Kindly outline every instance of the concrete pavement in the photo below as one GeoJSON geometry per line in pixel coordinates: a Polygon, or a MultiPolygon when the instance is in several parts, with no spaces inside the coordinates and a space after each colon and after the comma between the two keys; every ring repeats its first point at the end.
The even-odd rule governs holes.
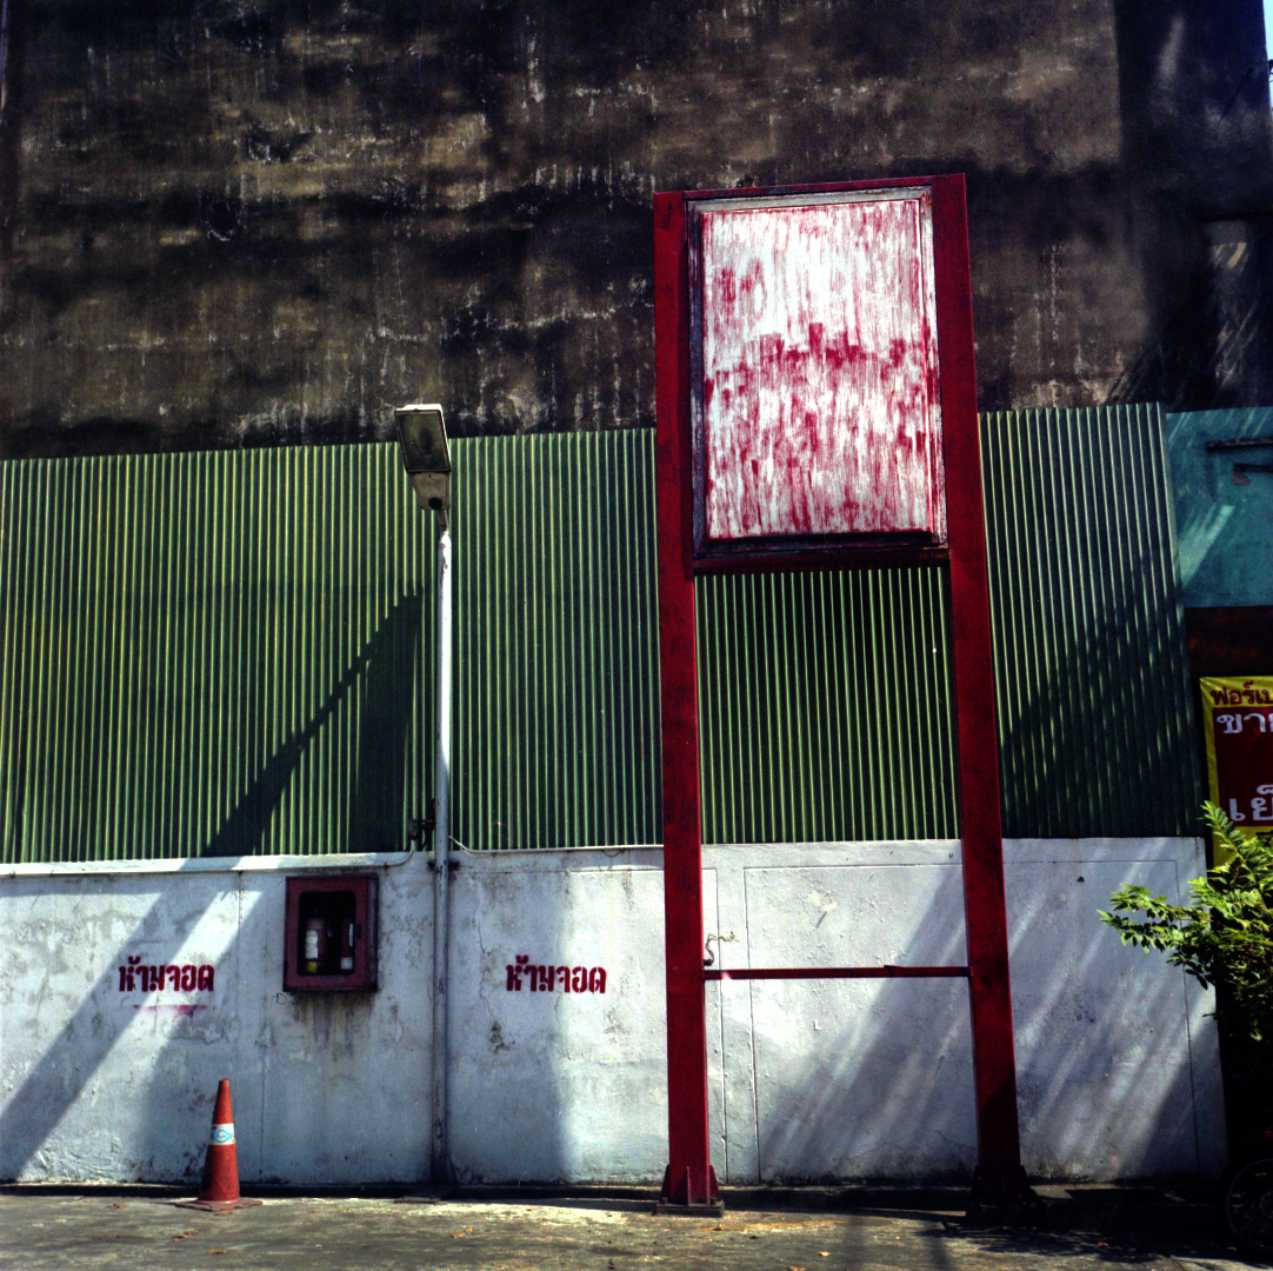
{"type": "Polygon", "coordinates": [[[1267,1264],[1243,1259],[1223,1238],[1209,1196],[1164,1190],[1043,1188],[1044,1210],[1029,1227],[971,1226],[962,1220],[963,1192],[827,1191],[727,1194],[727,1212],[717,1219],[654,1215],[651,1194],[449,1198],[377,1196],[266,1196],[264,1205],[223,1216],[175,1208],[171,1188],[67,1189],[17,1186],[0,1189],[0,1268],[295,1268],[311,1271],[345,1268],[595,1268],[606,1271],[655,1265],[679,1268],[816,1269],[871,1267],[915,1271],[993,1267],[1040,1268],[1062,1265],[1069,1271],[1210,1271],[1267,1264]]]}

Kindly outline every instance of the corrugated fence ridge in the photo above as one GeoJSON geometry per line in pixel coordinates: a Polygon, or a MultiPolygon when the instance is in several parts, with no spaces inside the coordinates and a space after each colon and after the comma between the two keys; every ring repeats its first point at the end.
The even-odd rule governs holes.
{"type": "Polygon", "coordinates": [[[927,569],[718,576],[697,583],[705,836],[711,842],[779,842],[950,836],[956,832],[947,609],[943,572],[927,569]]]}
{"type": "Polygon", "coordinates": [[[1202,792],[1195,749],[1195,707],[1187,667],[1162,414],[1153,405],[998,413],[984,417],[982,429],[1006,830],[1018,835],[1197,833],[1202,792]]]}
{"type": "Polygon", "coordinates": [[[433,639],[421,622],[421,597],[432,592],[432,558],[401,490],[396,456],[389,447],[349,447],[20,462],[0,465],[0,530],[3,534],[0,803],[5,860],[73,860],[390,850],[403,845],[409,778],[431,764],[430,704],[418,669],[433,639]]]}
{"type": "MultiPolygon", "coordinates": [[[[398,849],[432,789],[433,526],[411,501],[394,445],[0,463],[0,841],[7,861],[398,849]]],[[[453,832],[477,849],[657,843],[660,805],[652,434],[630,431],[455,442],[456,675],[453,832]]],[[[1190,833],[1197,791],[1159,415],[1154,408],[992,414],[983,429],[1008,833],[1022,835],[1190,833]]],[[[795,841],[946,836],[956,833],[947,589],[941,569],[705,578],[698,586],[705,835],[709,841],[795,841]]]]}
{"type": "Polygon", "coordinates": [[[648,432],[628,431],[604,434],[558,434],[510,442],[496,438],[461,441],[455,446],[456,660],[454,771],[455,838],[468,846],[490,848],[651,843],[660,840],[658,652],[653,505],[653,446],[648,432]]]}

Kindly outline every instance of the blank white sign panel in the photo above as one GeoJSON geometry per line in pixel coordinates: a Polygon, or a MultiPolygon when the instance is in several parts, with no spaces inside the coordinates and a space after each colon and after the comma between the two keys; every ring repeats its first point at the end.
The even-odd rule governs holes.
{"type": "Polygon", "coordinates": [[[789,536],[918,535],[931,542],[945,539],[931,198],[926,190],[906,189],[755,202],[739,200],[706,201],[698,206],[701,292],[697,315],[701,342],[695,428],[702,451],[702,522],[707,540],[721,542],[789,536]]]}

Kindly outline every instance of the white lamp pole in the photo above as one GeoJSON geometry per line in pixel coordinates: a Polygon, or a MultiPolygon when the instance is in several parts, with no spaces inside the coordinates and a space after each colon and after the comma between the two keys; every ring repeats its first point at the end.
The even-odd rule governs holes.
{"type": "Polygon", "coordinates": [[[396,415],[403,460],[421,506],[438,515],[437,566],[436,762],[435,769],[433,859],[434,869],[432,1108],[430,1152],[430,1178],[433,1183],[450,1183],[447,1080],[449,1061],[449,1020],[448,997],[450,932],[449,881],[450,877],[449,816],[452,671],[452,544],[449,524],[451,463],[442,407],[436,404],[416,404],[398,408],[396,415]]]}
{"type": "Polygon", "coordinates": [[[449,813],[452,663],[452,582],[451,535],[444,511],[440,516],[437,549],[438,624],[437,635],[437,725],[435,780],[435,825],[434,836],[435,896],[433,1005],[434,1037],[432,1079],[432,1101],[433,1111],[430,1174],[433,1182],[450,1182],[447,1103],[448,1039],[448,979],[450,936],[449,880],[450,876],[449,813]]]}

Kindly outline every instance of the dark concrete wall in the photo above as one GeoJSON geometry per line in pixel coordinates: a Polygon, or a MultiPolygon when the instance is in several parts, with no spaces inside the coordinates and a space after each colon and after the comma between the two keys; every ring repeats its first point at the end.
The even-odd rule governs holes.
{"type": "MultiPolygon", "coordinates": [[[[1,0],[7,22],[0,79],[0,445],[8,456],[386,436],[392,406],[416,398],[443,400],[458,433],[629,426],[652,423],[650,201],[653,190],[962,170],[969,176],[982,406],[1000,407],[1158,397],[1193,406],[1216,401],[1207,301],[1212,256],[1205,220],[1261,217],[1270,205],[1270,126],[1259,0],[1071,0],[1060,6],[1029,0],[724,0],[709,7],[668,0],[436,0],[430,4],[193,0],[1,0]]],[[[1224,393],[1240,397],[1249,380],[1227,368],[1224,393]]]]}

